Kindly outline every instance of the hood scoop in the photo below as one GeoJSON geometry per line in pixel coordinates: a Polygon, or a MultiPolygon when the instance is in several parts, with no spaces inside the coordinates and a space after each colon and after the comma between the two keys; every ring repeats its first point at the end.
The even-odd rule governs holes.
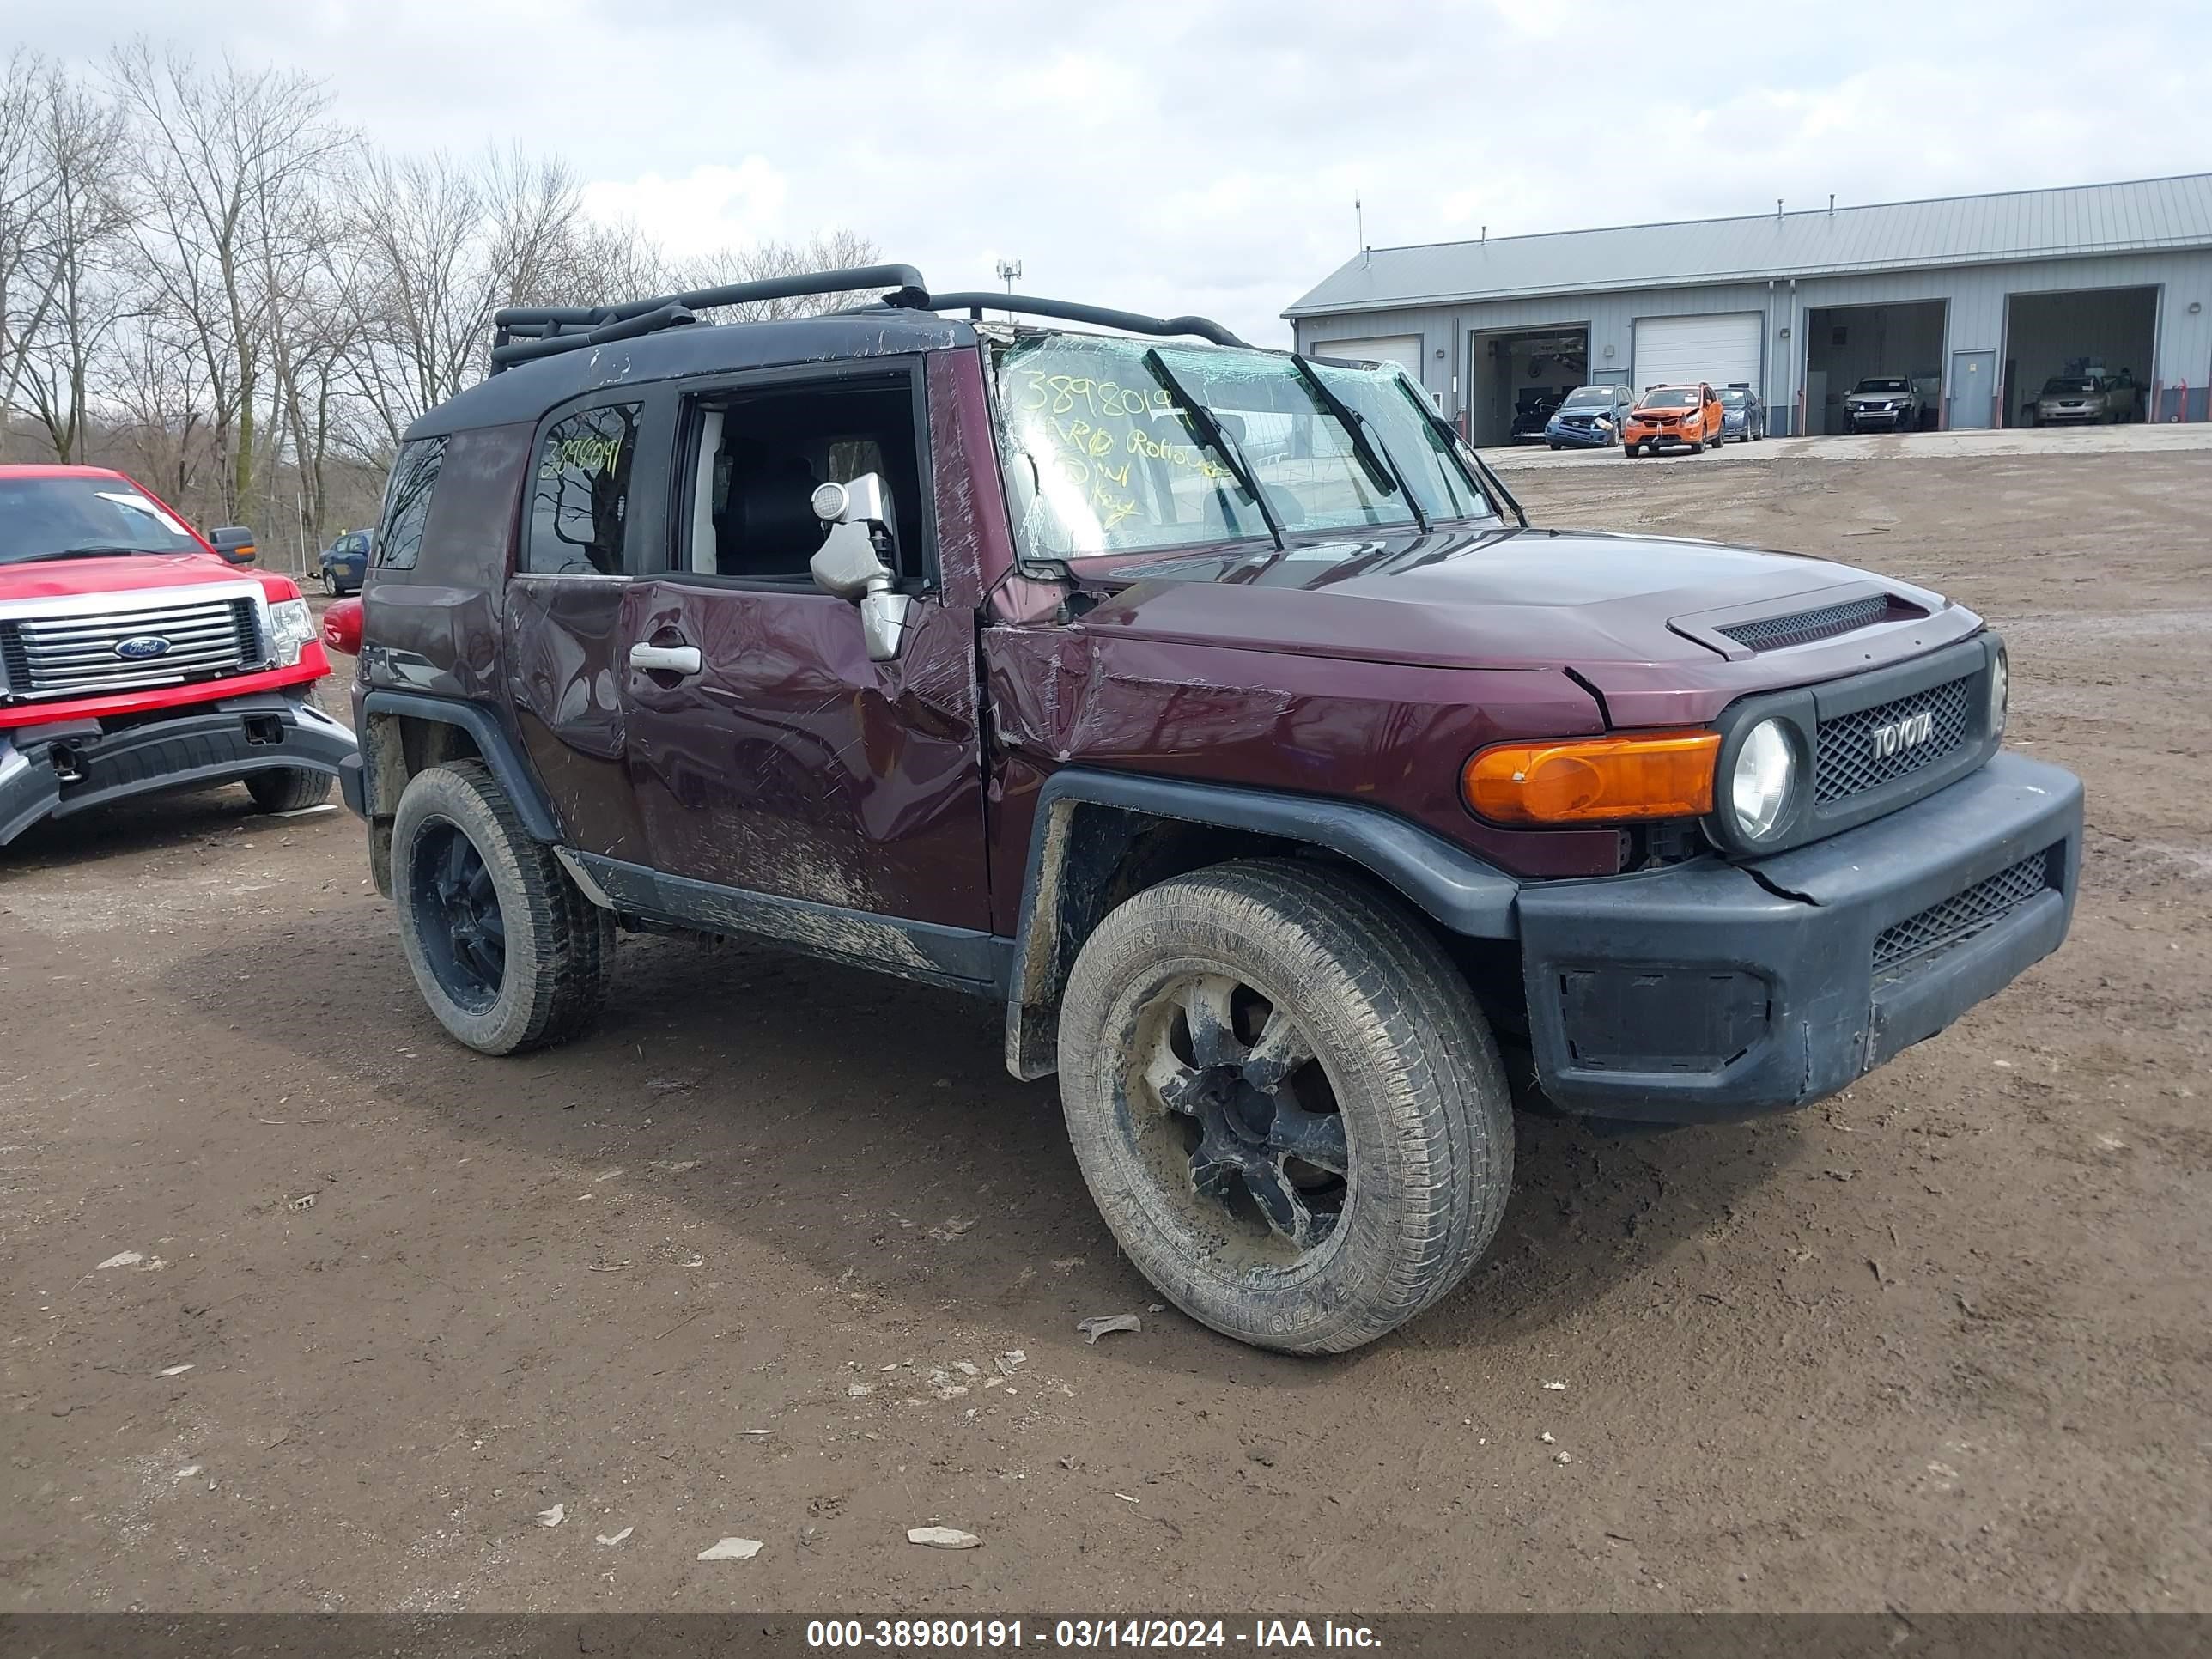
{"type": "Polygon", "coordinates": [[[1820,605],[1807,606],[1805,595],[1673,618],[1672,629],[1733,659],[1825,641],[1881,624],[1924,619],[1929,611],[1870,582],[1844,589],[1828,588],[1819,592],[1820,605]]]}

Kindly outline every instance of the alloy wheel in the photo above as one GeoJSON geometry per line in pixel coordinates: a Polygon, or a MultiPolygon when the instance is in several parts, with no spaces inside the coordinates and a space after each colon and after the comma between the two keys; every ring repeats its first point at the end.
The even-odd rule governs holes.
{"type": "Polygon", "coordinates": [[[459,826],[441,817],[426,823],[416,839],[411,884],[423,951],[440,984],[456,1003],[472,1012],[480,1012],[496,1001],[506,973],[506,928],[492,876],[481,854],[459,826]]]}
{"type": "Polygon", "coordinates": [[[1229,974],[1199,974],[1172,982],[1155,996],[1136,1024],[1136,1060],[1158,1116],[1139,1130],[1152,1144],[1148,1162],[1164,1198],[1190,1208],[1194,1219],[1218,1228],[1224,1219],[1265,1258],[1285,1266],[1326,1245],[1340,1223],[1349,1190],[1349,1146],[1333,1088],[1309,1038],[1289,1010],[1229,974]]]}

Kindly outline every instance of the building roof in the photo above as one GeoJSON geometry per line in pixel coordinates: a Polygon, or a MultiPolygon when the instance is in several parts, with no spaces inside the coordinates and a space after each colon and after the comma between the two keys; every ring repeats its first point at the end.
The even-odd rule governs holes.
{"type": "Polygon", "coordinates": [[[2212,246],[2212,173],[2154,179],[1773,214],[1372,249],[1370,257],[1356,256],[1287,308],[1285,318],[1510,297],[1699,284],[2212,246]]]}

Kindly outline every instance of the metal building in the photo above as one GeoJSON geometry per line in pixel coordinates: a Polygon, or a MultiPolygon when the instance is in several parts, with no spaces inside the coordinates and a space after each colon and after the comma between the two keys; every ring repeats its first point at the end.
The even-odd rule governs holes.
{"type": "Polygon", "coordinates": [[[1746,382],[1760,391],[1776,434],[1841,430],[1843,394],[1863,375],[1907,374],[1922,386],[1930,422],[1953,428],[2023,424],[2047,378],[2093,367],[2135,378],[2148,418],[2205,420],[2212,370],[2212,173],[2130,182],[1686,222],[1365,250],[1285,310],[1300,350],[1401,362],[1477,445],[1507,441],[1516,411],[1580,383],[1746,382]]]}

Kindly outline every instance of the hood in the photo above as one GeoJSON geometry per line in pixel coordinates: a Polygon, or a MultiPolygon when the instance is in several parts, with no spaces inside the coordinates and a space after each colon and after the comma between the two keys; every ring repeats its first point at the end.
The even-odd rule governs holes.
{"type": "Polygon", "coordinates": [[[1909,390],[1891,392],[1863,392],[1855,391],[1846,394],[1845,403],[1887,402],[1908,398],[1914,394],[1909,390]]]}
{"type": "Polygon", "coordinates": [[[1936,593],[1816,558],[1704,542],[1585,532],[1510,528],[1294,544],[1281,555],[1270,548],[1133,559],[1085,570],[1085,580],[1110,592],[1074,626],[1103,635],[1425,665],[1577,672],[1601,690],[1626,694],[1803,684],[1931,648],[1978,629],[1978,619],[1936,593]],[[1880,593],[1893,596],[1894,617],[1818,645],[1760,653],[1731,641],[1717,629],[1880,593]]]}
{"type": "Polygon", "coordinates": [[[296,586],[289,579],[264,571],[231,565],[212,553],[191,552],[79,558],[0,565],[0,605],[11,599],[62,598],[246,580],[260,585],[271,602],[297,596],[296,586]]]}

